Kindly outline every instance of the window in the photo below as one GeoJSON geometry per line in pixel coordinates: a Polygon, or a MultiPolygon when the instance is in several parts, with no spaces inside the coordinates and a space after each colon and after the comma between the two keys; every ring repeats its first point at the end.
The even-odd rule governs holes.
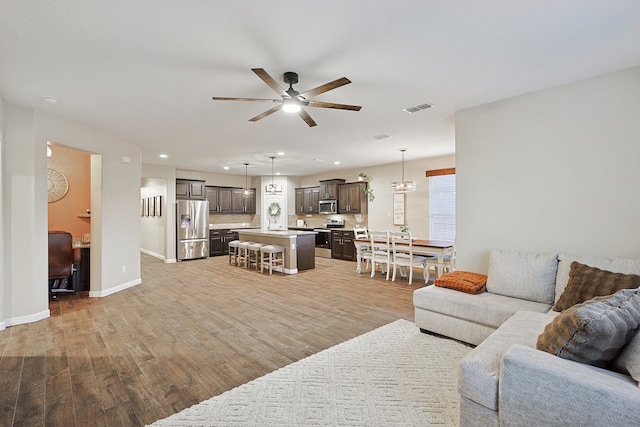
{"type": "Polygon", "coordinates": [[[429,176],[428,172],[429,180],[429,227],[431,240],[437,240],[454,241],[456,234],[456,183],[455,174],[446,174],[429,176]]]}

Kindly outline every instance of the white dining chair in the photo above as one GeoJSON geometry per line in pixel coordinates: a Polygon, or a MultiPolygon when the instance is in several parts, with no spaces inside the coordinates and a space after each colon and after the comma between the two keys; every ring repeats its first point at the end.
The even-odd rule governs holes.
{"type": "Polygon", "coordinates": [[[425,264],[430,257],[413,254],[413,247],[411,235],[409,232],[390,232],[392,247],[392,254],[393,270],[392,281],[395,281],[397,270],[400,269],[401,277],[406,277],[406,273],[405,269],[408,267],[409,271],[408,278],[408,284],[411,285],[413,276],[413,267],[419,267],[426,268],[425,264]]]}
{"type": "MultiPolygon", "coordinates": [[[[360,260],[366,262],[365,271],[368,270],[369,266],[372,256],[371,247],[362,245],[358,249],[358,255],[360,256],[360,260]]],[[[368,239],[369,237],[366,227],[356,227],[353,229],[354,233],[354,239],[368,239]]]]}
{"type": "Polygon", "coordinates": [[[455,270],[455,260],[456,256],[455,243],[453,246],[444,250],[442,264],[438,263],[438,257],[430,258],[426,260],[425,267],[425,281],[428,281],[428,274],[429,268],[433,267],[435,270],[435,277],[437,278],[446,272],[450,272],[455,270]],[[440,271],[440,267],[442,267],[442,271],[440,271]]]}
{"type": "Polygon", "coordinates": [[[389,280],[389,273],[391,265],[391,253],[389,235],[389,231],[378,231],[370,230],[369,235],[371,242],[371,249],[372,253],[371,260],[371,278],[375,276],[377,266],[379,265],[383,274],[386,270],[386,280],[389,280]]]}

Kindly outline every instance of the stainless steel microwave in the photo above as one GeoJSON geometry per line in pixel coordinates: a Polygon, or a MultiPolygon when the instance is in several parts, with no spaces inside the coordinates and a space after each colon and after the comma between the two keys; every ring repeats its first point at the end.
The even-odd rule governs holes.
{"type": "Polygon", "coordinates": [[[338,204],[337,200],[321,200],[319,203],[319,213],[322,214],[337,214],[338,212],[338,204]]]}

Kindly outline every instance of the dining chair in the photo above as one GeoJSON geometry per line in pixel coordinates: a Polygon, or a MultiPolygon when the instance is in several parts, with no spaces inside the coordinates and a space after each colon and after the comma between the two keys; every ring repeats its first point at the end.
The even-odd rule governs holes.
{"type": "Polygon", "coordinates": [[[380,265],[383,273],[386,271],[386,280],[389,280],[389,275],[391,260],[391,255],[389,235],[389,231],[378,231],[370,230],[369,235],[371,242],[371,250],[372,254],[371,259],[371,277],[373,278],[375,275],[377,265],[380,265]]]}
{"type": "Polygon", "coordinates": [[[413,267],[419,267],[426,268],[425,264],[430,257],[413,254],[413,241],[410,232],[390,232],[392,247],[392,254],[393,270],[392,281],[395,281],[397,269],[400,269],[401,277],[406,277],[406,271],[404,271],[407,267],[409,268],[408,283],[410,286],[412,283],[413,271],[413,267]]]}
{"type": "MultiPolygon", "coordinates": [[[[361,245],[358,249],[358,254],[360,257],[360,259],[366,261],[365,272],[369,267],[370,262],[372,257],[371,247],[369,246],[361,245]]],[[[354,239],[368,239],[369,237],[366,227],[356,227],[353,229],[354,233],[354,239]]]]}
{"type": "Polygon", "coordinates": [[[425,281],[428,281],[428,271],[430,267],[434,268],[436,273],[435,277],[437,278],[441,276],[444,272],[449,272],[455,270],[455,260],[456,256],[455,243],[453,246],[444,250],[443,255],[443,259],[442,264],[438,264],[438,257],[428,258],[425,264],[425,281]],[[443,271],[439,271],[441,266],[443,271]]]}

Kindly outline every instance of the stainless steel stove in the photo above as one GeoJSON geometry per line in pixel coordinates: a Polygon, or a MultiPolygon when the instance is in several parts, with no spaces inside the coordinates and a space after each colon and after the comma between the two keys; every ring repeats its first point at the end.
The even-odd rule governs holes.
{"type": "Polygon", "coordinates": [[[319,257],[331,258],[331,229],[344,228],[344,219],[327,219],[324,227],[320,228],[314,228],[314,231],[317,232],[316,238],[315,255],[319,257]]]}

